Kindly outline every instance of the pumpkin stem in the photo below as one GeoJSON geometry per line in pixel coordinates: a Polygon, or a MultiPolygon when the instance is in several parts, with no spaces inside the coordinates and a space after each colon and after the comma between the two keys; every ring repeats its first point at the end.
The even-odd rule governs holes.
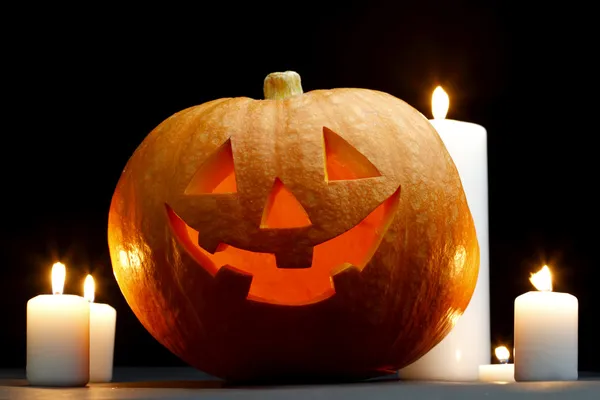
{"type": "Polygon", "coordinates": [[[283,72],[278,72],[270,73],[265,79],[263,88],[265,99],[274,100],[281,100],[289,98],[296,95],[302,94],[303,90],[301,84],[301,79],[299,74],[293,71],[287,71],[283,72]]]}

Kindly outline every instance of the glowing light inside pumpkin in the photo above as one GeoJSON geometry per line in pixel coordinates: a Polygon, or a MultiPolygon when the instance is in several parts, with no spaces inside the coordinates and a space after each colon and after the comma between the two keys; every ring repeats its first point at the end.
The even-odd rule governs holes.
{"type": "Polygon", "coordinates": [[[293,194],[285,186],[281,180],[277,178],[270,193],[267,203],[264,209],[261,221],[261,228],[281,229],[290,228],[300,228],[312,225],[308,214],[293,194]]]}
{"type": "Polygon", "coordinates": [[[311,267],[306,269],[290,269],[278,268],[274,254],[249,251],[225,244],[220,245],[217,252],[211,254],[198,245],[199,232],[188,226],[171,208],[167,207],[167,212],[172,230],[190,255],[204,268],[213,275],[226,264],[254,276],[247,298],[257,301],[295,305],[310,304],[332,296],[335,292],[332,279],[332,271],[345,263],[349,263],[362,270],[378,247],[391,221],[397,207],[400,191],[398,190],[357,225],[339,236],[315,246],[311,267]]]}
{"type": "Polygon", "coordinates": [[[507,363],[510,357],[510,353],[506,346],[500,346],[495,348],[495,355],[498,360],[501,364],[507,363]]]}
{"type": "Polygon", "coordinates": [[[94,280],[92,276],[88,274],[84,282],[84,298],[90,302],[91,303],[93,303],[95,298],[95,284],[94,280]]]}
{"type": "Polygon", "coordinates": [[[530,277],[530,281],[533,285],[538,291],[553,291],[552,283],[552,279],[551,272],[548,266],[544,265],[541,270],[535,273],[532,273],[530,277]]]}
{"type": "MultiPolygon", "coordinates": [[[[400,192],[399,188],[355,226],[336,237],[311,247],[301,249],[307,251],[287,259],[296,260],[306,255],[307,259],[302,261],[300,267],[289,267],[277,258],[280,254],[252,251],[224,243],[213,246],[199,245],[199,240],[213,240],[188,225],[167,204],[167,211],[171,227],[176,236],[196,262],[214,276],[225,265],[253,276],[248,298],[258,301],[296,305],[317,302],[334,294],[332,272],[349,263],[361,271],[368,262],[378,247],[390,224],[398,203],[400,192]],[[214,253],[205,250],[215,248],[214,253]]],[[[336,133],[323,126],[323,134],[325,182],[355,180],[381,177],[381,173],[362,153],[336,133]]],[[[186,195],[237,193],[234,153],[229,139],[199,167],[185,190],[186,195]]],[[[310,229],[312,224],[307,212],[293,194],[278,177],[274,177],[274,184],[264,207],[260,229],[310,229]]],[[[456,260],[459,268],[461,260],[456,260]]]]}
{"type": "Polygon", "coordinates": [[[51,275],[52,287],[53,294],[62,294],[64,289],[64,285],[66,276],[66,268],[64,264],[60,262],[57,262],[53,264],[51,275]]]}
{"type": "Polygon", "coordinates": [[[434,90],[432,96],[432,113],[434,119],[445,119],[449,108],[449,97],[448,95],[441,86],[437,86],[434,90]]]}
{"type": "Polygon", "coordinates": [[[323,127],[323,134],[325,153],[324,151],[325,163],[325,175],[327,181],[348,180],[369,178],[381,176],[381,174],[375,166],[361,153],[349,143],[337,134],[327,127],[323,127]]]}
{"type": "Polygon", "coordinates": [[[192,195],[204,194],[233,193],[237,193],[236,177],[234,167],[232,144],[229,138],[225,143],[218,148],[199,168],[185,190],[185,194],[192,195]]]}

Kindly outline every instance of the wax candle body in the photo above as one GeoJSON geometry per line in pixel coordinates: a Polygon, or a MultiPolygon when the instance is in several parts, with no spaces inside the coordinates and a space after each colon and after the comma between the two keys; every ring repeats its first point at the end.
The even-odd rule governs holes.
{"type": "Polygon", "coordinates": [[[90,382],[109,382],[112,380],[113,368],[114,348],[116,321],[116,310],[108,304],[92,303],[90,305],[90,382]]]}
{"type": "Polygon", "coordinates": [[[26,333],[27,337],[26,374],[30,385],[49,386],[85,386],[89,380],[89,304],[83,297],[72,295],[39,295],[29,300],[27,304],[27,322],[26,333]]]}
{"type": "Polygon", "coordinates": [[[490,335],[489,252],[488,199],[487,132],[484,127],[476,124],[454,120],[438,119],[430,121],[441,137],[458,170],[475,226],[480,250],[480,263],[478,279],[475,291],[468,307],[453,329],[442,341],[423,357],[399,372],[400,377],[404,379],[460,381],[477,381],[479,377],[479,365],[489,364],[491,341],[490,335]]]}
{"type": "Polygon", "coordinates": [[[497,364],[479,365],[479,380],[486,382],[514,382],[514,364],[497,364]]]}
{"type": "Polygon", "coordinates": [[[578,301],[576,297],[566,293],[543,291],[531,291],[516,298],[514,309],[515,379],[519,381],[545,381],[578,380],[578,301]]]}

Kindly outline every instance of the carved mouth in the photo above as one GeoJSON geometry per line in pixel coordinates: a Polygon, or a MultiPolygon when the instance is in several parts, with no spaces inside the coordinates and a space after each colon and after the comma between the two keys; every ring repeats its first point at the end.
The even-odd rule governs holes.
{"type": "Polygon", "coordinates": [[[274,254],[244,250],[224,243],[220,244],[213,255],[198,245],[199,238],[202,233],[191,228],[167,205],[168,220],[173,233],[181,245],[196,262],[214,276],[223,269],[228,269],[231,275],[252,276],[252,281],[248,288],[247,299],[261,302],[290,305],[300,305],[318,302],[335,295],[333,276],[350,266],[356,267],[360,272],[370,260],[388,229],[397,208],[400,192],[400,187],[395,192],[369,214],[366,218],[349,230],[314,247],[311,267],[304,269],[294,269],[278,268],[274,254]]]}

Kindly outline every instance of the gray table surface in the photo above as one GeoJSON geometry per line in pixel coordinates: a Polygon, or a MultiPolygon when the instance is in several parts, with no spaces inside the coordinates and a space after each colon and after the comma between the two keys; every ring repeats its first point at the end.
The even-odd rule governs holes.
{"type": "Polygon", "coordinates": [[[580,380],[572,382],[543,382],[500,384],[488,383],[416,382],[388,379],[359,383],[269,386],[227,386],[223,382],[203,373],[190,368],[115,368],[113,383],[91,384],[83,388],[44,388],[28,386],[23,370],[0,370],[0,399],[18,400],[23,399],[41,400],[100,399],[175,399],[259,399],[263,400],[280,399],[292,400],[301,399],[342,399],[346,400],[359,399],[373,400],[378,399],[471,399],[504,400],[539,399],[600,400],[600,374],[581,374],[580,380]]]}

